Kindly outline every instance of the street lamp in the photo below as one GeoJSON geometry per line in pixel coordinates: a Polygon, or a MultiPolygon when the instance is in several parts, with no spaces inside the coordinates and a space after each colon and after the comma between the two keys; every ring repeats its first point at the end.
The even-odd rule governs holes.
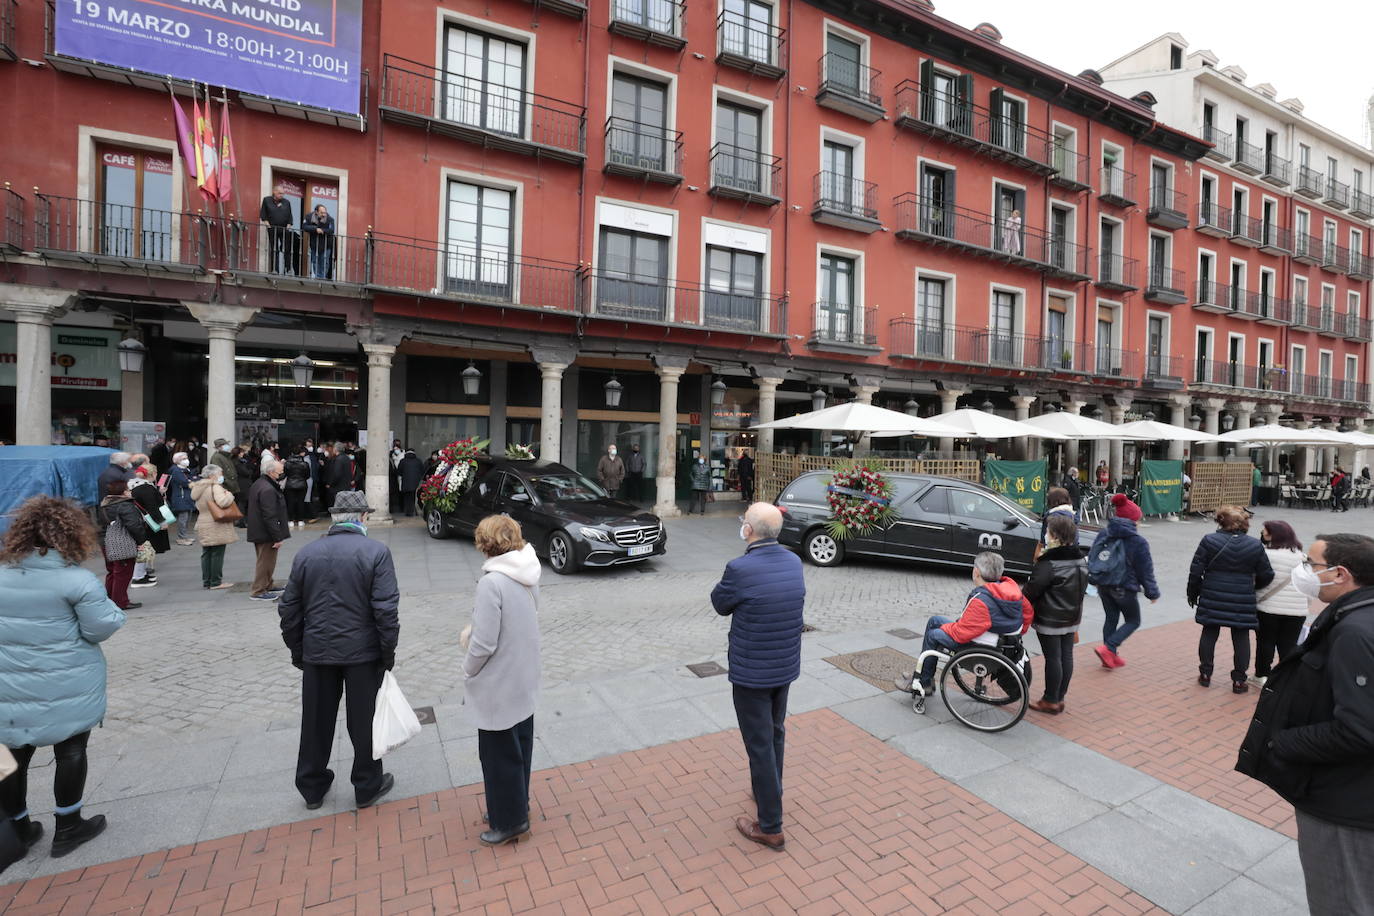
{"type": "Polygon", "coordinates": [[[1189,417],[1189,423],[1192,429],[1197,430],[1202,426],[1203,418],[1195,412],[1189,417]]]}
{"type": "Polygon", "coordinates": [[[711,384],[711,402],[714,407],[719,407],[724,404],[727,387],[726,383],[718,378],[711,384]]]}
{"type": "Polygon", "coordinates": [[[994,405],[989,399],[985,399],[980,406],[983,412],[991,413],[995,409],[994,405]]]}
{"type": "Polygon", "coordinates": [[[317,364],[303,352],[290,363],[292,372],[294,385],[299,388],[309,388],[317,364]]]}
{"type": "Polygon", "coordinates": [[[623,391],[623,386],[614,375],[603,387],[605,395],[605,400],[607,408],[617,408],[620,404],[623,391]]]}
{"type": "Polygon", "coordinates": [[[1232,430],[1234,427],[1236,420],[1235,416],[1231,414],[1226,414],[1221,419],[1221,426],[1223,430],[1228,432],[1232,430]]]}
{"type": "Polygon", "coordinates": [[[465,398],[469,398],[477,396],[479,392],[482,373],[470,359],[468,366],[460,373],[463,391],[465,398]]]}
{"type": "Polygon", "coordinates": [[[919,416],[920,408],[919,402],[912,396],[904,405],[904,411],[907,415],[915,417],[919,416]]]}
{"type": "Polygon", "coordinates": [[[126,372],[137,373],[142,371],[146,352],[146,346],[136,338],[132,336],[121,340],[117,347],[121,371],[126,372]]]}
{"type": "Polygon", "coordinates": [[[824,408],[827,400],[827,394],[825,390],[818,386],[811,394],[812,409],[817,411],[824,408]]]}

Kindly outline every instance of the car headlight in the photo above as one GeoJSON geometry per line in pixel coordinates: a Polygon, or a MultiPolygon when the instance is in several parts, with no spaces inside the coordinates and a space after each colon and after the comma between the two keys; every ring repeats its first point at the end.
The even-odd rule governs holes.
{"type": "Polygon", "coordinates": [[[582,527],[579,529],[582,536],[589,539],[609,543],[610,539],[606,533],[599,529],[587,527],[582,527]]]}

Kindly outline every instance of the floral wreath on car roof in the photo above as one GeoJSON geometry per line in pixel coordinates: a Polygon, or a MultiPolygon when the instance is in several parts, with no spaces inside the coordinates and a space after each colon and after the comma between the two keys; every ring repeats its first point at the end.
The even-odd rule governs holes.
{"type": "Polygon", "coordinates": [[[440,461],[433,474],[422,483],[417,494],[418,501],[423,505],[447,513],[454,511],[460,498],[473,483],[478,459],[482,456],[490,440],[475,440],[470,437],[452,442],[438,450],[440,461]]]}
{"type": "Polygon", "coordinates": [[[854,462],[838,466],[827,487],[827,499],[832,514],[825,525],[831,536],[837,540],[845,540],[852,536],[867,534],[875,530],[888,527],[898,516],[892,505],[892,484],[885,475],[881,464],[854,462]]]}
{"type": "Polygon", "coordinates": [[[519,444],[511,443],[506,446],[505,451],[505,457],[510,460],[535,460],[535,455],[531,446],[524,444],[519,444]]]}

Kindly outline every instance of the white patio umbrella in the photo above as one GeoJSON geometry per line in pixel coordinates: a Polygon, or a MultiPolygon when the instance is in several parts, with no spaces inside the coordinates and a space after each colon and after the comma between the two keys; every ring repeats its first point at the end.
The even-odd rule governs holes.
{"type": "MultiPolygon", "coordinates": [[[[1032,437],[1057,440],[1062,440],[1070,437],[1054,431],[971,408],[961,408],[931,417],[930,421],[957,429],[958,436],[986,439],[998,439],[1032,437]]],[[[893,435],[893,433],[875,433],[875,435],[893,435]]]]}
{"type": "Polygon", "coordinates": [[[753,429],[796,429],[823,430],[890,435],[915,435],[945,438],[967,437],[969,434],[949,425],[860,402],[849,402],[754,426],[753,429]]]}
{"type": "Polygon", "coordinates": [[[1220,437],[1204,432],[1153,420],[1141,420],[1114,426],[1124,438],[1140,441],[1170,441],[1197,442],[1211,442],[1218,441],[1220,437]]]}
{"type": "Polygon", "coordinates": [[[1217,437],[1218,442],[1257,446],[1302,445],[1349,445],[1354,444],[1336,431],[1317,428],[1302,429],[1274,424],[1268,424],[1260,426],[1236,430],[1217,437]]]}
{"type": "Polygon", "coordinates": [[[1073,439],[1096,440],[1128,439],[1133,438],[1128,434],[1122,434],[1117,426],[1090,417],[1063,411],[1057,411],[1030,418],[1023,423],[1054,432],[1073,439]]]}
{"type": "Polygon", "coordinates": [[[1345,440],[1346,444],[1353,445],[1359,448],[1365,448],[1374,447],[1374,436],[1362,431],[1355,430],[1337,434],[1345,440]]]}

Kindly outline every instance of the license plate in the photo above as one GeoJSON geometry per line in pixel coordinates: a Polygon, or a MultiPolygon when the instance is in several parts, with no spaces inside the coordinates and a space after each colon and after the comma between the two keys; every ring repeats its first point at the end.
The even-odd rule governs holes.
{"type": "Polygon", "coordinates": [[[633,557],[643,556],[651,554],[653,550],[653,544],[647,544],[643,545],[638,545],[629,547],[627,552],[628,556],[633,557]]]}

